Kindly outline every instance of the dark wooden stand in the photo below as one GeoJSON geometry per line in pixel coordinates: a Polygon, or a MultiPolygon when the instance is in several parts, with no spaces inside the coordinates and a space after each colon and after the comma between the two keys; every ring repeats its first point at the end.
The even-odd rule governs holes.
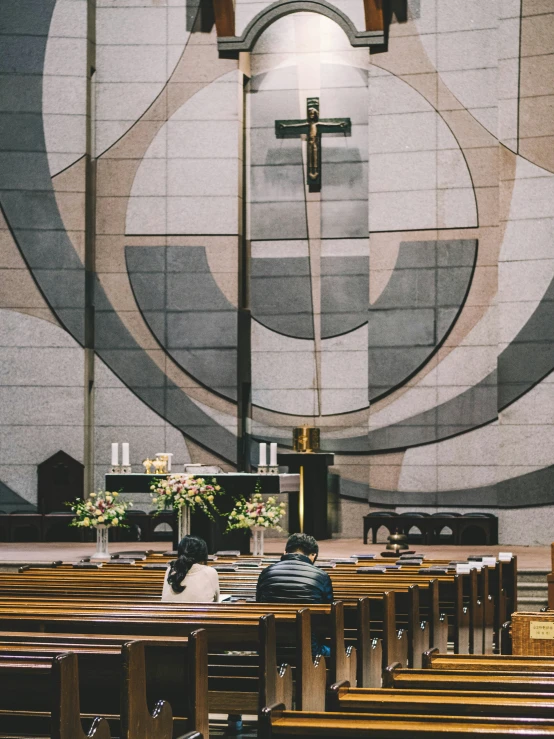
{"type": "Polygon", "coordinates": [[[328,469],[334,462],[334,455],[323,453],[284,453],[278,455],[278,465],[288,467],[290,473],[299,473],[301,477],[300,487],[303,487],[303,528],[301,524],[302,491],[289,494],[289,529],[290,533],[300,532],[307,533],[318,539],[324,539],[329,538],[327,509],[328,491],[328,469]]]}

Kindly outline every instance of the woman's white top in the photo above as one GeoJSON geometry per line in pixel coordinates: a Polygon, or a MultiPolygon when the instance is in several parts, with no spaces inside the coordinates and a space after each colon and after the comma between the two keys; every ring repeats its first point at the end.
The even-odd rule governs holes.
{"type": "Polygon", "coordinates": [[[170,568],[168,568],[165,576],[162,595],[162,601],[191,603],[202,602],[218,602],[220,596],[219,579],[217,571],[213,568],[208,566],[195,563],[181,582],[181,586],[185,588],[183,592],[177,593],[174,592],[167,580],[170,568]]]}

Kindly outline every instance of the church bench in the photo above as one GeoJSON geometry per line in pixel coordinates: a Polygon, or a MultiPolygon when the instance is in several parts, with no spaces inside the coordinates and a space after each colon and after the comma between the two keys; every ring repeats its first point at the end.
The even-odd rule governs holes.
{"type": "Polygon", "coordinates": [[[264,708],[260,717],[258,735],[259,739],[272,739],[277,736],[283,739],[297,739],[301,737],[324,737],[328,739],[342,739],[346,738],[373,739],[457,739],[475,734],[500,739],[513,739],[517,737],[549,737],[554,735],[554,720],[540,718],[484,716],[475,717],[415,714],[373,714],[305,711],[286,711],[281,703],[264,708]]]}
{"type": "Polygon", "coordinates": [[[542,656],[496,655],[471,655],[441,654],[438,649],[431,649],[423,654],[423,668],[430,669],[465,670],[478,669],[476,670],[505,671],[510,670],[540,672],[554,672],[554,657],[542,656]]]}
{"type": "MultiPolygon", "coordinates": [[[[254,649],[255,645],[243,631],[243,621],[256,622],[263,613],[276,612],[281,642],[294,645],[294,619],[299,606],[295,604],[249,604],[231,606],[227,604],[166,604],[160,603],[144,605],[132,601],[127,607],[115,608],[109,604],[92,608],[87,604],[79,604],[70,599],[63,602],[35,601],[21,601],[10,599],[0,599],[0,627],[19,630],[37,628],[56,629],[65,616],[80,619],[83,631],[90,628],[84,624],[93,619],[91,628],[99,617],[103,623],[121,618],[127,623],[146,618],[164,625],[168,620],[174,622],[170,628],[178,629],[180,634],[186,632],[185,619],[194,628],[198,624],[208,629],[208,638],[211,647],[224,647],[231,638],[235,648],[254,649]],[[227,627],[228,623],[234,625],[233,633],[229,636],[227,627]]],[[[375,674],[377,649],[375,644],[376,634],[384,638],[384,665],[396,658],[406,664],[406,658],[398,649],[399,642],[407,651],[407,634],[403,634],[399,640],[396,634],[395,594],[388,594],[384,597],[363,599],[360,603],[346,609],[348,617],[348,628],[354,642],[363,641],[367,646],[361,657],[360,672],[375,674]],[[368,655],[366,663],[363,654],[368,655]]],[[[334,633],[330,621],[333,609],[328,606],[315,606],[312,611],[316,629],[322,633],[334,633]]]]}
{"type": "MultiPolygon", "coordinates": [[[[112,736],[124,736],[128,739],[141,739],[140,726],[151,721],[147,705],[157,705],[154,715],[167,703],[167,707],[162,710],[175,718],[179,736],[190,731],[208,738],[207,673],[207,644],[205,632],[196,631],[187,639],[150,639],[138,640],[134,637],[100,637],[80,635],[75,639],[60,635],[54,638],[38,635],[13,637],[9,635],[0,637],[0,659],[5,655],[17,655],[31,652],[35,655],[50,656],[70,650],[78,656],[82,714],[100,714],[109,720],[112,736]]],[[[171,738],[173,718],[169,724],[171,738]]]]}
{"type": "MultiPolygon", "coordinates": [[[[392,577],[381,575],[374,576],[354,575],[354,579],[336,589],[337,598],[341,592],[348,599],[355,599],[363,592],[382,592],[386,589],[393,589],[399,592],[406,592],[412,580],[417,580],[421,590],[420,597],[422,612],[421,620],[428,620],[431,634],[430,643],[439,647],[444,651],[446,647],[446,625],[442,614],[448,607],[455,646],[460,652],[469,650],[468,639],[471,635],[465,622],[469,614],[481,607],[477,600],[477,594],[473,595],[475,605],[469,607],[471,594],[460,594],[456,584],[456,579],[469,580],[469,576],[450,575],[445,578],[433,578],[439,581],[441,603],[428,602],[427,590],[430,581],[428,577],[400,577],[400,573],[395,573],[392,577]],[[463,600],[469,610],[464,613],[463,600]]],[[[128,567],[124,573],[118,566],[115,572],[110,571],[109,575],[104,575],[105,570],[82,571],[66,570],[68,580],[63,587],[69,593],[77,587],[85,587],[88,582],[93,586],[103,587],[112,590],[114,599],[121,599],[129,587],[127,580],[137,574],[128,572],[136,568],[128,567]],[[100,573],[104,579],[99,579],[100,573]]],[[[61,573],[56,576],[48,578],[43,584],[50,594],[54,591],[51,582],[59,581],[61,573]]],[[[157,575],[157,593],[161,591],[161,573],[148,572],[148,576],[157,575]]],[[[251,594],[254,594],[257,575],[250,574],[251,594]]],[[[478,629],[482,613],[478,612],[471,619],[478,629]]],[[[42,580],[43,572],[37,577],[28,580],[29,586],[34,586],[37,580],[42,580]]],[[[135,584],[130,588],[137,592],[135,584]]],[[[480,644],[480,632],[476,643],[480,644]]],[[[25,573],[24,581],[30,574],[25,573]]],[[[157,595],[154,589],[152,598],[157,595]]],[[[231,586],[235,587],[234,579],[231,586]]],[[[0,593],[2,587],[0,579],[0,593]]]]}
{"type": "Polygon", "coordinates": [[[383,674],[383,687],[387,688],[416,690],[485,691],[510,692],[554,693],[554,673],[535,671],[490,671],[486,669],[464,670],[442,670],[436,669],[411,670],[403,668],[399,664],[388,665],[383,674]]]}
{"type": "Polygon", "coordinates": [[[499,692],[491,691],[483,692],[467,690],[438,690],[434,691],[413,689],[409,690],[354,688],[336,683],[329,689],[329,706],[331,711],[344,712],[394,714],[435,714],[451,716],[503,716],[553,719],[554,715],[554,695],[535,693],[499,692]]]}
{"type": "Polygon", "coordinates": [[[28,654],[22,655],[1,655],[0,660],[0,736],[5,738],[48,736],[57,739],[110,739],[109,725],[104,718],[94,718],[88,734],[83,731],[80,712],[78,663],[76,655],[63,653],[50,657],[28,654]]]}
{"type": "MultiPolygon", "coordinates": [[[[226,649],[255,649],[260,651],[259,614],[254,618],[240,620],[234,616],[223,620],[215,614],[212,619],[200,610],[194,614],[183,614],[172,619],[153,618],[151,614],[123,612],[120,619],[111,614],[96,614],[92,619],[78,612],[71,614],[62,611],[56,616],[36,616],[34,621],[28,621],[29,612],[12,614],[11,624],[37,629],[43,628],[51,632],[57,630],[82,634],[88,631],[98,634],[105,633],[139,634],[145,637],[151,635],[186,635],[202,625],[216,645],[226,649]]],[[[259,699],[259,684],[267,680],[267,675],[260,681],[258,668],[250,662],[243,670],[243,675],[237,678],[236,667],[242,665],[240,657],[225,658],[218,655],[210,655],[210,664],[216,668],[211,677],[209,697],[210,710],[217,712],[257,712],[259,699]],[[218,667],[230,666],[231,675],[218,671],[218,667]]],[[[327,609],[326,617],[335,633],[331,640],[336,657],[331,666],[330,679],[337,675],[353,680],[356,673],[355,653],[345,648],[342,603],[327,609]]],[[[291,609],[289,613],[282,614],[281,624],[287,627],[289,644],[295,646],[296,610],[291,609]]],[[[380,654],[377,650],[372,665],[364,667],[373,674],[381,669],[380,654]]],[[[2,627],[6,626],[7,621],[1,621],[2,627]]],[[[277,649],[273,643],[273,653],[277,649]]]]}
{"type": "MultiPolygon", "coordinates": [[[[446,646],[446,622],[440,611],[438,600],[438,586],[436,581],[425,580],[423,588],[408,586],[395,592],[397,600],[397,625],[415,636],[409,642],[409,664],[419,667],[422,651],[437,642],[444,650],[446,646]],[[429,637],[424,622],[429,620],[429,637]],[[425,602],[426,608],[421,605],[425,602]]],[[[29,589],[32,594],[27,596],[31,602],[47,594],[51,598],[62,591],[66,598],[57,598],[56,602],[62,604],[73,603],[78,594],[81,599],[87,602],[87,611],[100,607],[100,599],[85,597],[83,590],[73,584],[66,584],[61,591],[43,583],[43,590],[37,593],[34,584],[29,589]]],[[[150,606],[141,600],[142,610],[165,609],[167,604],[162,604],[156,599],[150,606]]],[[[203,604],[202,610],[217,608],[224,608],[228,614],[235,604],[226,603],[221,605],[203,604]]],[[[347,609],[355,609],[359,591],[352,593],[351,599],[347,604],[347,609]]],[[[111,610],[123,605],[124,599],[119,592],[119,598],[115,598],[116,603],[111,603],[111,610]]],[[[385,642],[384,656],[385,664],[390,660],[387,654],[387,642],[385,642]]],[[[113,587],[115,596],[119,588],[115,585],[108,585],[109,590],[113,587]]],[[[241,605],[257,607],[261,604],[239,604],[241,605]]],[[[382,598],[382,586],[376,596],[382,598]]],[[[9,603],[4,596],[1,603],[9,603]]],[[[351,617],[348,626],[352,625],[351,617]]],[[[4,587],[3,593],[9,589],[4,587]]],[[[108,595],[104,590],[104,596],[108,595]]]]}
{"type": "MultiPolygon", "coordinates": [[[[446,648],[446,623],[440,611],[438,599],[438,591],[427,593],[430,583],[429,579],[423,579],[420,583],[420,613],[416,620],[420,623],[426,620],[429,624],[430,643],[446,648]]],[[[72,596],[78,591],[81,598],[93,602],[98,600],[98,587],[95,598],[92,585],[90,591],[74,583],[67,583],[59,588],[43,580],[41,587],[30,581],[27,587],[17,587],[5,588],[0,578],[0,592],[32,592],[32,597],[36,597],[42,594],[52,597],[58,593],[66,593],[72,596]]],[[[398,595],[398,614],[406,613],[406,617],[403,626],[409,628],[409,614],[413,612],[408,604],[410,597],[410,581],[408,580],[399,587],[399,583],[391,583],[391,589],[398,593],[405,593],[405,596],[398,595]]],[[[117,603],[129,597],[129,589],[119,588],[105,580],[101,591],[105,594],[109,591],[114,590],[113,596],[117,603]]],[[[353,585],[349,589],[349,605],[354,605],[360,594],[360,588],[353,585]]],[[[389,584],[380,580],[373,587],[378,595],[388,589],[389,584]]],[[[371,591],[369,587],[364,590],[371,591]]]]}

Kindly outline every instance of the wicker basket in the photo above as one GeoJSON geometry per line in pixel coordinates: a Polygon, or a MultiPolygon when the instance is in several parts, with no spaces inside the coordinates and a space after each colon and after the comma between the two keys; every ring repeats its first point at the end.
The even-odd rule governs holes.
{"type": "Polygon", "coordinates": [[[548,612],[517,612],[512,614],[512,625],[511,629],[512,635],[512,655],[529,656],[554,656],[554,611],[548,612]]]}

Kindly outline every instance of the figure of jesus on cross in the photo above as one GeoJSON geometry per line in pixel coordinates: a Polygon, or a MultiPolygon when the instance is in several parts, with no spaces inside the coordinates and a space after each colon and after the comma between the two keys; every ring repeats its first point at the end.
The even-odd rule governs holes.
{"type": "Polygon", "coordinates": [[[305,120],[279,120],[275,122],[275,133],[278,138],[295,137],[303,134],[307,134],[307,182],[310,192],[319,192],[321,188],[321,137],[323,133],[342,133],[349,136],[351,132],[351,118],[319,119],[319,98],[313,98],[307,98],[307,114],[305,120]]]}

